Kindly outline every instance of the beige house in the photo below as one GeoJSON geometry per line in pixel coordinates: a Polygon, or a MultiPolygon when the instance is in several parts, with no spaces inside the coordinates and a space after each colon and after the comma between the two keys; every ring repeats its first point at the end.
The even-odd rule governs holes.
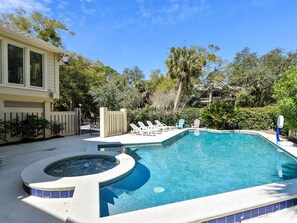
{"type": "Polygon", "coordinates": [[[50,102],[59,97],[59,64],[65,53],[64,51],[50,44],[38,39],[7,24],[0,20],[0,105],[0,113],[7,112],[24,111],[29,112],[44,111],[44,109],[50,109],[50,102]]]}
{"type": "Polygon", "coordinates": [[[73,122],[72,117],[74,113],[69,113],[53,112],[51,107],[53,100],[59,98],[59,66],[66,52],[59,48],[52,45],[18,29],[0,20],[0,119],[8,121],[25,116],[29,114],[33,114],[46,119],[56,121],[65,124],[69,134],[75,132],[72,128],[73,122]]]}

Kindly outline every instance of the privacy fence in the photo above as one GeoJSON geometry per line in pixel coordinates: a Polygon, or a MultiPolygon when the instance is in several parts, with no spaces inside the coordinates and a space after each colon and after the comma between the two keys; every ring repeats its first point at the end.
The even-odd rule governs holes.
{"type": "Polygon", "coordinates": [[[0,144],[19,141],[23,138],[26,131],[32,134],[37,136],[33,138],[49,138],[56,135],[65,136],[80,134],[80,127],[81,113],[79,108],[77,108],[72,111],[65,111],[61,112],[53,111],[48,111],[41,109],[23,109],[26,111],[5,111],[0,113],[0,117],[1,123],[0,127],[2,140],[0,140],[0,144]],[[44,128],[46,122],[48,127],[49,128],[44,128]]]}
{"type": "Polygon", "coordinates": [[[122,109],[119,111],[110,111],[105,107],[101,107],[100,110],[100,137],[105,137],[109,136],[122,134],[127,132],[127,114],[126,109],[122,109]]]}

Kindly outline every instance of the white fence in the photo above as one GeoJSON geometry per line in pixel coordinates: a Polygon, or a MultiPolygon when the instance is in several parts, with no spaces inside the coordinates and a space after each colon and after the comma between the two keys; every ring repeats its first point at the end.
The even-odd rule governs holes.
{"type": "MultiPolygon", "coordinates": [[[[80,134],[80,117],[81,119],[80,109],[75,109],[75,111],[55,112],[57,111],[49,112],[47,117],[48,121],[54,122],[58,124],[61,124],[63,128],[59,135],[66,136],[80,134]]],[[[29,116],[35,116],[39,118],[45,118],[44,114],[43,109],[25,109],[29,112],[14,112],[6,111],[0,114],[0,119],[6,123],[4,127],[11,130],[13,123],[17,121],[21,121],[25,120],[29,116]]],[[[13,131],[8,131],[5,135],[6,142],[15,142],[21,140],[21,130],[16,129],[13,131]]],[[[41,135],[36,138],[48,138],[54,136],[53,132],[47,129],[43,130],[41,135]]],[[[0,143],[1,145],[1,140],[0,143]]]]}
{"type": "Polygon", "coordinates": [[[50,121],[53,122],[60,124],[63,126],[63,130],[58,134],[65,136],[69,135],[73,135],[77,134],[77,125],[78,125],[77,121],[78,121],[76,112],[72,111],[64,112],[51,112],[50,115],[50,121]]]}
{"type": "Polygon", "coordinates": [[[117,135],[122,134],[127,132],[127,113],[125,109],[121,109],[120,111],[108,111],[106,107],[102,107],[101,109],[100,107],[100,137],[105,137],[113,135],[117,135]]]}

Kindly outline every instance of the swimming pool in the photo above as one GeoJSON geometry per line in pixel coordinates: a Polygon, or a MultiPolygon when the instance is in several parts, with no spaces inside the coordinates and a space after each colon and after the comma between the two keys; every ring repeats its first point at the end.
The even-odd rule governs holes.
{"type": "Polygon", "coordinates": [[[297,162],[277,147],[269,143],[257,135],[234,133],[220,133],[200,132],[199,137],[193,133],[189,133],[182,138],[170,145],[149,147],[131,147],[129,153],[137,162],[134,171],[128,176],[122,180],[109,186],[100,189],[100,208],[101,216],[106,216],[172,203],[231,191],[285,180],[297,177],[297,162]]]}

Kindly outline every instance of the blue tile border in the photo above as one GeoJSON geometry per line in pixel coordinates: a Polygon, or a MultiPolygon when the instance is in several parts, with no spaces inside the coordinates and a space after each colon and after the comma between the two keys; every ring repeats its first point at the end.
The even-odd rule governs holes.
{"type": "Polygon", "coordinates": [[[283,209],[292,207],[297,205],[297,198],[293,198],[295,199],[292,199],[276,203],[261,207],[237,213],[223,217],[218,218],[209,220],[201,223],[238,223],[244,220],[250,219],[253,218],[266,214],[275,212],[283,209]]]}
{"type": "Polygon", "coordinates": [[[35,189],[31,188],[24,184],[23,183],[23,187],[26,193],[31,194],[29,195],[45,198],[68,198],[73,196],[74,192],[74,190],[70,190],[52,191],[48,191],[35,189]]]}

